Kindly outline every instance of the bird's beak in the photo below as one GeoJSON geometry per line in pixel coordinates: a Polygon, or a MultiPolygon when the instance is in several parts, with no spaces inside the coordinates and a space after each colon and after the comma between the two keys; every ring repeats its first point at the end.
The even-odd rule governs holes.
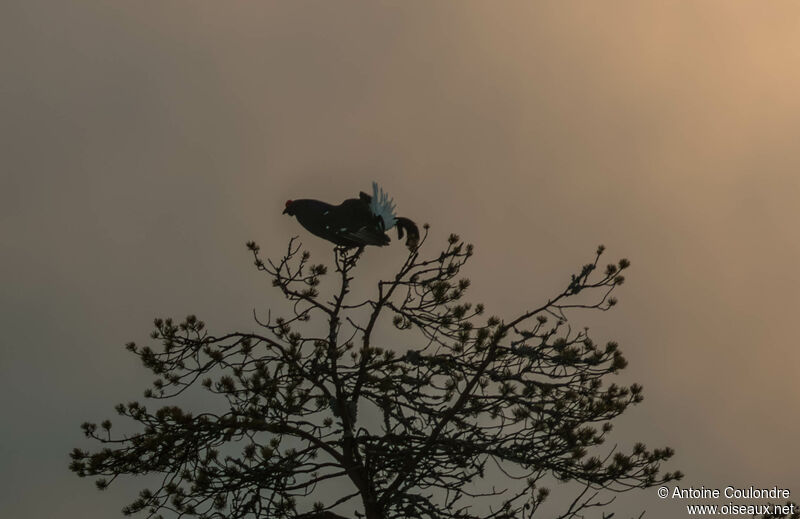
{"type": "Polygon", "coordinates": [[[285,208],[282,212],[282,214],[287,214],[288,208],[285,208]]]}

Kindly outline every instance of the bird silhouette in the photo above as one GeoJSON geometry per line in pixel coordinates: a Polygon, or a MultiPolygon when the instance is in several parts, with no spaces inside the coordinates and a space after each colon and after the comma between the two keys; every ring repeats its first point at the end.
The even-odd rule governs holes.
{"type": "Polygon", "coordinates": [[[393,227],[397,229],[398,239],[406,238],[406,245],[412,252],[418,247],[420,238],[418,226],[408,218],[395,216],[395,202],[373,181],[372,188],[372,196],[360,191],[358,198],[347,199],[338,205],[333,205],[322,201],[311,199],[287,200],[283,214],[295,216],[300,224],[311,233],[335,244],[345,248],[388,245],[391,241],[386,232],[393,227]]]}

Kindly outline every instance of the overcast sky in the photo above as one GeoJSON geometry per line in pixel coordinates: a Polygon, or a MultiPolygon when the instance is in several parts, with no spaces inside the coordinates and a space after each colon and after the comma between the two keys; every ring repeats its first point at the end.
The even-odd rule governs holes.
{"type": "MultiPolygon", "coordinates": [[[[122,346],[130,340],[146,343],[153,316],[196,313],[217,331],[249,326],[252,308],[267,308],[277,295],[255,271],[243,243],[254,238],[268,257],[281,253],[289,236],[303,233],[296,221],[280,214],[287,198],[318,198],[337,203],[378,181],[394,196],[401,214],[432,225],[432,244],[455,231],[477,246],[466,272],[473,280],[471,296],[502,317],[542,302],[604,242],[611,260],[628,256],[633,264],[616,310],[590,320],[598,340],[618,340],[630,364],[620,381],[644,383],[645,401],[620,419],[618,441],[673,446],[678,453],[667,468],[686,472],[685,485],[721,488],[729,484],[786,487],[800,500],[797,313],[800,308],[800,145],[800,6],[794,2],[336,2],[139,2],[10,0],[0,5],[0,278],[0,371],[0,509],[7,518],[109,518],[134,497],[137,481],[100,493],[67,470],[69,449],[86,445],[79,423],[113,416],[113,405],[138,398],[152,378],[122,346]]],[[[680,503],[659,500],[654,489],[620,497],[624,510],[648,509],[648,517],[683,517],[680,503]]],[[[366,256],[370,268],[391,270],[404,256],[398,244],[366,256]]],[[[320,260],[331,254],[323,241],[304,235],[320,260]]]]}

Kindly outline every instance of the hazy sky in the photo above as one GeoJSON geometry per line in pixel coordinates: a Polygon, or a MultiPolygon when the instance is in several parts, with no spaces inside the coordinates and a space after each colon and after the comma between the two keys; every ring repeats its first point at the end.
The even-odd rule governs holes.
{"type": "MultiPolygon", "coordinates": [[[[254,270],[243,243],[254,238],[269,257],[280,253],[289,237],[302,232],[295,220],[280,215],[286,198],[320,198],[336,203],[379,180],[394,197],[402,214],[432,225],[432,243],[455,231],[477,246],[467,273],[473,280],[471,297],[486,303],[491,313],[506,315],[543,301],[604,242],[612,259],[627,256],[633,264],[616,310],[591,320],[596,338],[619,341],[630,363],[621,381],[644,383],[646,400],[620,420],[618,440],[673,446],[678,453],[668,468],[686,472],[685,486],[785,486],[800,501],[796,438],[800,437],[797,320],[800,303],[800,245],[796,228],[800,213],[800,6],[795,2],[673,1],[543,2],[85,2],[12,0],[0,5],[0,255],[2,348],[0,352],[0,509],[5,518],[116,518],[138,485],[121,485],[102,494],[67,470],[69,449],[85,445],[79,423],[114,415],[113,404],[137,399],[152,377],[122,347],[129,339],[145,343],[153,316],[196,313],[217,331],[249,326],[252,307],[267,308],[276,295],[254,270]]],[[[626,510],[648,509],[648,518],[685,517],[680,503],[660,500],[648,489],[619,499],[626,510]]],[[[368,252],[371,268],[389,270],[402,258],[402,245],[368,252]]],[[[330,254],[324,243],[310,236],[305,240],[321,260],[330,254]]]]}

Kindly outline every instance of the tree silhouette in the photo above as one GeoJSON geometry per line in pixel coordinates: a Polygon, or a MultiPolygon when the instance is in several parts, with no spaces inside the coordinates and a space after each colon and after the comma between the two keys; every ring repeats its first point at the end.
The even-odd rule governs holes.
{"type": "Polygon", "coordinates": [[[660,465],[674,454],[670,448],[650,449],[638,442],[629,452],[602,446],[611,428],[611,421],[643,398],[641,385],[622,386],[603,380],[627,367],[617,343],[595,344],[585,328],[573,329],[566,315],[575,309],[609,310],[616,302],[611,293],[622,283],[627,260],[599,268],[603,248],[565,283],[563,291],[539,305],[509,318],[483,317],[484,306],[462,301],[470,280],[458,277],[474,249],[452,234],[442,252],[424,260],[419,248],[409,254],[393,278],[378,281],[373,296],[355,298],[354,276],[362,250],[334,249],[335,280],[327,298],[319,292],[327,267],[313,263],[294,238],[280,260],[262,260],[256,243],[247,243],[257,266],[290,303],[286,316],[255,316],[259,331],[213,334],[193,315],[178,323],[170,319],[156,319],[152,337],[161,347],[126,345],[158,378],[145,393],[146,399],[178,401],[181,394],[199,387],[222,398],[223,412],[191,413],[174,404],[152,411],[138,402],[117,405],[116,412],[140,424],[134,434],[112,436],[110,421],[82,424],[86,436],[103,444],[95,453],[74,448],[70,468],[80,476],[100,476],[96,483],[102,490],[120,475],[158,474],[158,488],[146,489],[122,512],[215,518],[340,518],[344,507],[365,518],[533,518],[550,491],[542,485],[555,480],[575,484],[575,498],[560,511],[560,518],[584,517],[587,512],[601,513],[618,492],[651,486],[682,477],[679,472],[661,473],[660,465]],[[403,351],[386,346],[387,340],[403,344],[403,351]]]}

